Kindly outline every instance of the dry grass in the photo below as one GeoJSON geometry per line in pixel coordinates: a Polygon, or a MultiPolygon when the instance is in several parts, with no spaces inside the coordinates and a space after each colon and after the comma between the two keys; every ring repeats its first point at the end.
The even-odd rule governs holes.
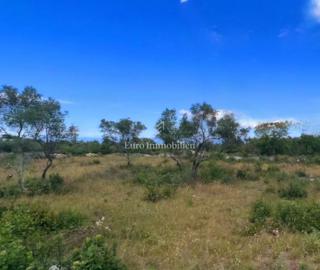
{"type": "MultiPolygon", "coordinates": [[[[237,182],[230,185],[218,184],[198,185],[194,187],[185,186],[178,189],[177,193],[173,198],[155,203],[151,203],[143,200],[144,194],[144,188],[131,182],[129,173],[126,169],[122,169],[121,165],[125,165],[125,159],[118,155],[111,155],[96,158],[76,157],[56,161],[54,167],[50,172],[57,172],[64,176],[68,185],[72,188],[70,192],[62,195],[49,195],[19,198],[15,203],[27,201],[41,203],[55,210],[74,209],[88,216],[91,232],[102,230],[110,242],[116,241],[118,246],[118,254],[131,269],[162,269],[167,270],[178,269],[299,269],[298,265],[303,262],[307,262],[311,269],[319,269],[320,254],[308,254],[304,245],[304,235],[281,232],[279,238],[267,232],[262,232],[253,236],[243,236],[243,230],[248,224],[248,218],[251,205],[254,201],[265,195],[266,183],[262,181],[251,181],[237,182]],[[95,228],[95,221],[104,216],[105,220],[102,228],[95,228]],[[92,159],[99,159],[101,164],[92,164],[92,159]]],[[[281,169],[291,173],[301,169],[314,176],[320,176],[320,166],[308,166],[284,164],[280,164],[281,169]]],[[[162,158],[150,157],[136,157],[133,164],[148,164],[158,166],[166,162],[162,158]]],[[[44,165],[43,161],[36,161],[31,167],[29,175],[36,175],[44,165]]],[[[80,231],[74,233],[71,237],[81,240],[87,234],[80,231]]],[[[0,175],[4,179],[8,173],[7,169],[1,168],[0,175]]],[[[223,165],[239,168],[245,165],[239,163],[223,165]]],[[[319,192],[313,192],[313,198],[319,196],[319,192]]]]}

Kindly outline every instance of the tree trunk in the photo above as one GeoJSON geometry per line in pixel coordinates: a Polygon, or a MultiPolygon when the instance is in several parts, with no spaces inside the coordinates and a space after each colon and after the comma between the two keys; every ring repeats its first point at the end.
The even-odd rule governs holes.
{"type": "Polygon", "coordinates": [[[127,159],[127,166],[130,167],[131,165],[130,156],[129,152],[126,153],[127,159]]]}
{"type": "Polygon", "coordinates": [[[170,155],[171,159],[175,161],[177,166],[178,167],[181,172],[182,170],[182,166],[181,162],[178,158],[173,155],[170,155]]]}
{"type": "Polygon", "coordinates": [[[48,159],[47,164],[42,174],[42,179],[45,179],[46,177],[47,172],[52,165],[53,161],[50,159],[48,159]]]}
{"type": "Polygon", "coordinates": [[[197,162],[193,162],[192,167],[192,175],[191,173],[192,179],[195,183],[196,182],[198,177],[198,169],[200,164],[197,162]]]}

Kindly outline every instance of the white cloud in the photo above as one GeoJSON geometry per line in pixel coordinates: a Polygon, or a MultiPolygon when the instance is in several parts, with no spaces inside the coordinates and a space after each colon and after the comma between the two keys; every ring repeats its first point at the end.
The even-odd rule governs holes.
{"type": "Polygon", "coordinates": [[[183,4],[188,2],[190,0],[180,0],[180,3],[183,4]]]}
{"type": "Polygon", "coordinates": [[[187,115],[187,116],[189,119],[192,115],[190,111],[186,109],[183,109],[179,110],[179,115],[182,116],[187,115]]]}
{"type": "Polygon", "coordinates": [[[288,36],[290,32],[288,29],[283,29],[279,32],[278,37],[279,38],[284,38],[288,36]]]}
{"type": "Polygon", "coordinates": [[[58,100],[62,105],[70,105],[74,104],[74,102],[69,100],[60,100],[62,99],[58,100]]]}
{"type": "Polygon", "coordinates": [[[310,3],[309,14],[313,20],[314,20],[319,23],[320,23],[320,0],[310,0],[310,3]]]}

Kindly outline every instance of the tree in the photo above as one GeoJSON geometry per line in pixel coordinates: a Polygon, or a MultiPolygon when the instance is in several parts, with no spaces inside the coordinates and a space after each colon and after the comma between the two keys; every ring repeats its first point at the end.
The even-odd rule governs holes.
{"type": "Polygon", "coordinates": [[[219,140],[220,139],[222,144],[223,150],[228,151],[232,151],[236,150],[236,147],[245,142],[246,142],[250,128],[246,128],[240,127],[240,125],[236,120],[233,114],[227,114],[220,118],[217,122],[217,127],[215,133],[215,134],[219,140]]]}
{"type": "Polygon", "coordinates": [[[288,144],[286,140],[289,135],[289,129],[292,124],[288,121],[280,121],[276,122],[269,122],[260,124],[255,128],[255,132],[257,139],[255,140],[258,148],[261,154],[271,155],[282,154],[286,153],[288,144]]]}
{"type": "Polygon", "coordinates": [[[255,131],[256,136],[259,138],[263,137],[282,138],[288,137],[290,125],[292,124],[288,121],[278,121],[276,122],[270,122],[262,123],[256,126],[255,131]]]}
{"type": "MultiPolygon", "coordinates": [[[[158,132],[157,137],[161,139],[165,144],[178,143],[180,139],[180,135],[176,110],[167,108],[163,111],[161,116],[159,120],[158,120],[156,124],[156,128],[158,132]]],[[[182,170],[182,162],[180,158],[181,152],[181,150],[177,149],[175,150],[171,150],[170,157],[171,158],[175,161],[179,169],[182,170]]]]}
{"type": "Polygon", "coordinates": [[[217,127],[215,133],[218,137],[218,138],[222,140],[222,144],[224,149],[228,151],[231,151],[240,141],[239,127],[240,127],[239,123],[237,122],[236,121],[233,114],[227,114],[217,121],[217,127]]]}
{"type": "Polygon", "coordinates": [[[128,166],[132,165],[131,164],[130,157],[130,147],[129,145],[137,141],[142,131],[147,128],[140,122],[135,122],[128,118],[126,119],[122,119],[117,122],[104,120],[106,119],[101,120],[100,127],[101,132],[103,133],[104,141],[109,141],[118,143],[125,154],[126,152],[128,166]]]}
{"type": "Polygon", "coordinates": [[[79,135],[79,128],[77,126],[73,125],[72,125],[68,128],[67,132],[67,136],[71,143],[77,143],[79,135]]]}
{"type": "Polygon", "coordinates": [[[42,102],[41,110],[39,112],[39,117],[37,122],[38,126],[39,142],[42,147],[43,152],[47,160],[47,164],[42,173],[42,178],[45,179],[47,172],[52,165],[54,159],[58,144],[66,138],[66,134],[65,117],[67,113],[61,111],[61,106],[59,102],[50,98],[42,102]]]}
{"type": "Polygon", "coordinates": [[[0,92],[0,128],[2,135],[11,136],[16,143],[17,151],[20,155],[19,185],[23,190],[25,162],[25,153],[28,147],[30,140],[35,137],[37,131],[35,128],[35,121],[39,106],[41,103],[41,96],[34,87],[25,87],[21,93],[15,88],[11,86],[3,86],[0,92]]]}
{"type": "Polygon", "coordinates": [[[180,124],[179,131],[181,138],[180,140],[185,143],[194,144],[196,147],[193,153],[191,158],[192,162],[192,176],[193,180],[197,180],[198,170],[200,165],[206,158],[206,152],[210,146],[213,142],[215,136],[215,132],[217,121],[217,112],[211,105],[206,103],[196,104],[192,105],[190,111],[190,115],[184,114],[180,124]]]}

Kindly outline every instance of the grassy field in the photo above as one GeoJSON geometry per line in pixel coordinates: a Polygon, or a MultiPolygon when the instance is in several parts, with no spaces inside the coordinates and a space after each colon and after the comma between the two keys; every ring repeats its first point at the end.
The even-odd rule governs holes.
{"type": "MultiPolygon", "coordinates": [[[[280,198],[275,190],[283,183],[271,177],[247,180],[236,180],[226,184],[216,181],[207,184],[199,183],[194,186],[180,185],[173,197],[155,203],[145,200],[146,188],[134,182],[134,175],[125,167],[126,159],[118,154],[98,157],[72,157],[55,161],[52,171],[64,176],[67,191],[61,194],[50,194],[35,196],[20,196],[16,198],[1,198],[1,205],[9,205],[23,203],[40,204],[55,211],[74,210],[86,216],[86,223],[80,228],[64,233],[65,244],[71,249],[81,245],[86,237],[98,234],[102,234],[108,243],[116,243],[118,257],[127,265],[128,269],[186,269],[313,269],[320,269],[320,243],[311,242],[309,235],[279,228],[279,234],[263,229],[254,234],[245,234],[246,229],[250,225],[249,218],[252,204],[261,198],[272,201],[280,198]]],[[[260,164],[261,170],[266,170],[273,165],[289,175],[293,175],[302,172],[313,181],[308,186],[309,197],[304,200],[317,201],[320,194],[317,177],[320,177],[320,166],[274,162],[270,163],[260,164]]],[[[134,157],[132,166],[147,165],[158,167],[175,166],[171,161],[163,157],[134,157]]],[[[216,161],[220,167],[234,170],[241,169],[248,170],[257,165],[253,163],[216,161]]],[[[36,161],[30,166],[29,176],[39,176],[40,168],[44,167],[43,161],[36,161]]],[[[2,168],[0,174],[2,179],[15,172],[8,168],[2,168]]],[[[2,180],[2,186],[7,184],[12,180],[2,180]]]]}

